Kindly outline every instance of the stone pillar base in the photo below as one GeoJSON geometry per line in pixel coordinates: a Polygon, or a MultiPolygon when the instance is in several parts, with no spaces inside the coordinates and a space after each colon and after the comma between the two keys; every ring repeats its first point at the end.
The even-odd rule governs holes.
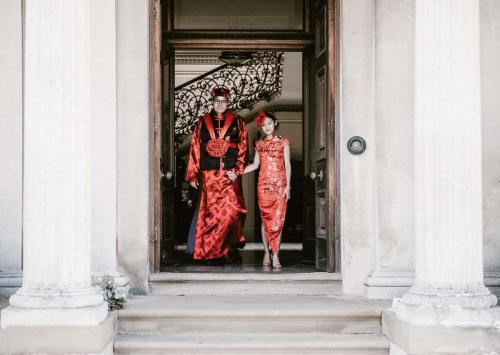
{"type": "Polygon", "coordinates": [[[500,319],[500,315],[499,308],[495,307],[497,303],[497,297],[490,292],[485,286],[478,286],[463,288],[448,286],[445,285],[438,288],[413,286],[402,298],[393,300],[393,308],[399,318],[414,324],[426,325],[463,326],[468,327],[473,326],[488,327],[498,323],[500,319]]]}
{"type": "Polygon", "coordinates": [[[391,272],[383,271],[377,271],[371,274],[370,274],[364,284],[365,286],[365,296],[369,299],[382,299],[391,300],[397,297],[401,297],[412,287],[414,280],[414,273],[410,272],[399,272],[395,271],[391,272]]]}
{"type": "Polygon", "coordinates": [[[100,305],[94,306],[74,308],[23,308],[12,306],[7,307],[1,311],[1,316],[0,323],[2,328],[17,326],[93,326],[101,324],[106,318],[108,313],[108,307],[106,302],[102,302],[100,305]]]}
{"type": "Polygon", "coordinates": [[[99,306],[103,301],[103,296],[101,290],[95,287],[72,288],[56,289],[39,289],[24,286],[10,298],[9,302],[11,306],[22,308],[48,309],[57,308],[77,308],[93,306],[99,306]]]}
{"type": "MultiPolygon", "coordinates": [[[[499,338],[500,327],[499,323],[493,323],[488,326],[464,326],[426,325],[414,324],[398,318],[394,310],[388,310],[382,312],[382,329],[383,333],[391,342],[390,355],[412,355],[435,354],[495,354],[500,353],[500,336],[499,338]]],[[[498,308],[491,309],[492,317],[496,315],[500,314],[498,308]]]]}
{"type": "MultiPolygon", "coordinates": [[[[364,284],[365,288],[365,297],[369,299],[384,299],[391,300],[395,298],[401,298],[415,283],[414,272],[384,271],[376,271],[369,275],[364,284]]],[[[486,286],[497,298],[500,297],[500,274],[495,272],[486,272],[485,275],[484,282],[486,286]]]]}

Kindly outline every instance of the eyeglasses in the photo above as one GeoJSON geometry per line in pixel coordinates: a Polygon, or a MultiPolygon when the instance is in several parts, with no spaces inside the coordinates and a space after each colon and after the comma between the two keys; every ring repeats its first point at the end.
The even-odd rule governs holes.
{"type": "Polygon", "coordinates": [[[217,100],[217,99],[213,101],[214,105],[216,104],[219,105],[226,105],[228,104],[228,100],[217,100]]]}

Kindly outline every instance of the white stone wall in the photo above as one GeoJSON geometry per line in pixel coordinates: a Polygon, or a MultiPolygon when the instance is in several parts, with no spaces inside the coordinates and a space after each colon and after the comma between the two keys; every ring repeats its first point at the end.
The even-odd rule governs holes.
{"type": "Polygon", "coordinates": [[[2,285],[2,274],[11,273],[21,273],[22,261],[22,147],[23,143],[22,134],[22,11],[21,0],[10,0],[8,1],[0,1],[0,131],[0,160],[1,164],[0,183],[0,285],[2,285]]]}
{"type": "Polygon", "coordinates": [[[117,142],[117,223],[118,245],[118,263],[128,274],[131,280],[132,292],[145,292],[147,288],[148,273],[149,199],[149,103],[149,13],[147,0],[138,0],[134,1],[117,1],[117,142]]]}
{"type": "Polygon", "coordinates": [[[392,298],[394,294],[401,295],[404,289],[389,286],[412,282],[407,279],[413,277],[414,263],[414,196],[413,192],[414,170],[414,126],[414,0],[386,0],[377,2],[376,14],[375,69],[376,163],[376,191],[377,197],[375,259],[375,267],[366,282],[367,287],[366,295],[371,298],[392,298]]]}
{"type": "MultiPolygon", "coordinates": [[[[500,131],[500,101],[499,97],[500,75],[500,2],[496,0],[480,0],[481,47],[481,81],[482,99],[483,165],[483,203],[484,213],[483,217],[484,239],[484,253],[485,277],[492,276],[492,272],[500,277],[500,147],[499,143],[500,131]]],[[[487,279],[486,286],[490,283],[487,279]]]]}
{"type": "Polygon", "coordinates": [[[376,211],[377,206],[376,183],[375,104],[375,34],[376,24],[375,17],[376,3],[372,0],[350,0],[342,2],[340,43],[341,57],[341,91],[337,109],[341,109],[339,126],[340,132],[340,166],[341,244],[341,263],[344,292],[352,294],[364,294],[363,284],[367,276],[375,267],[375,245],[377,240],[376,211]],[[346,148],[347,140],[353,136],[363,136],[367,143],[367,150],[361,155],[351,155],[346,148]]]}
{"type": "Polygon", "coordinates": [[[387,0],[378,2],[377,13],[376,66],[376,139],[377,181],[377,219],[378,235],[377,266],[380,271],[408,271],[413,269],[414,260],[413,249],[414,210],[413,205],[413,196],[414,150],[413,146],[414,98],[414,0],[387,0]]]}

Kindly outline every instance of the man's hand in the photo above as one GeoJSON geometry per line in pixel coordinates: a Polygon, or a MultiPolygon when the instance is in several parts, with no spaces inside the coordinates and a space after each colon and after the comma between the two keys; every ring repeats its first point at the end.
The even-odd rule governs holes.
{"type": "Polygon", "coordinates": [[[198,182],[196,181],[191,181],[190,183],[190,187],[191,186],[196,189],[198,189],[198,182]]]}
{"type": "Polygon", "coordinates": [[[229,179],[233,182],[239,177],[236,174],[232,172],[228,172],[227,175],[229,179]]]}

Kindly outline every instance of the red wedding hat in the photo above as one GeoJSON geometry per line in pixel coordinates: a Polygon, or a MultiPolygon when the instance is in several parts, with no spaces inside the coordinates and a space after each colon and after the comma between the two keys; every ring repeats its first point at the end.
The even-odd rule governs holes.
{"type": "Polygon", "coordinates": [[[213,97],[217,97],[221,96],[227,98],[231,97],[230,96],[230,90],[227,88],[223,86],[219,86],[221,87],[216,87],[212,88],[211,92],[211,96],[213,97]]]}
{"type": "Polygon", "coordinates": [[[255,119],[255,123],[258,128],[260,128],[264,123],[265,118],[266,116],[264,111],[260,111],[256,117],[255,119]]]}
{"type": "Polygon", "coordinates": [[[272,119],[273,119],[273,121],[277,122],[277,118],[274,113],[270,112],[262,111],[260,111],[257,115],[255,119],[255,123],[258,128],[260,128],[264,123],[265,118],[268,117],[272,119]]]}

